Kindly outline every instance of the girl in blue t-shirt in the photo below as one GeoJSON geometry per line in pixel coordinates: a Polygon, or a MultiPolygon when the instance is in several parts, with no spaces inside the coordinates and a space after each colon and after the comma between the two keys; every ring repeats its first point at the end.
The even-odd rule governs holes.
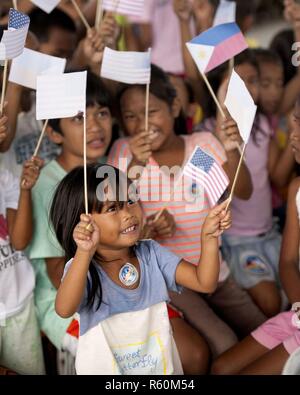
{"type": "Polygon", "coordinates": [[[84,214],[83,185],[78,181],[83,179],[83,168],[79,167],[70,172],[60,183],[54,196],[50,215],[58,239],[65,251],[68,262],[56,299],[56,311],[62,318],[70,317],[77,311],[80,315],[80,336],[76,361],[77,374],[164,374],[183,373],[171,332],[166,307],[168,296],[168,289],[180,292],[180,286],[187,287],[199,292],[210,293],[216,289],[220,267],[218,238],[223,231],[229,228],[231,222],[230,213],[225,211],[226,201],[210,211],[203,226],[201,237],[202,253],[197,267],[178,257],[152,240],[140,240],[143,224],[143,214],[134,186],[121,171],[111,166],[98,164],[87,166],[88,203],[91,214],[84,214]]]}

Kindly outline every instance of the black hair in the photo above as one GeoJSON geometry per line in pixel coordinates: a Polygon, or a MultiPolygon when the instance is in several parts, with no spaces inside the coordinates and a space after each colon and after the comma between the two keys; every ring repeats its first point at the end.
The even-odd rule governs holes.
{"type": "MultiPolygon", "coordinates": [[[[49,216],[57,239],[65,252],[66,259],[67,261],[74,257],[76,252],[77,247],[73,237],[73,232],[75,228],[80,221],[80,215],[85,212],[83,178],[84,180],[84,168],[81,166],[75,168],[64,177],[59,184],[55,192],[52,202],[49,216]]],[[[88,205],[90,212],[101,212],[106,191],[105,186],[105,180],[113,187],[114,196],[111,200],[116,202],[121,209],[130,196],[133,191],[136,200],[136,191],[131,189],[134,185],[123,172],[113,166],[100,164],[89,164],[87,167],[87,183],[88,205]]],[[[98,309],[102,302],[102,293],[101,280],[96,267],[98,260],[102,258],[96,253],[93,258],[90,264],[87,286],[87,307],[98,309]]]]}
{"type": "Polygon", "coordinates": [[[283,65],[284,73],[284,80],[285,84],[291,80],[295,76],[297,72],[297,68],[292,63],[292,57],[294,53],[292,49],[292,46],[295,40],[294,33],[292,29],[287,29],[281,31],[275,35],[270,45],[270,49],[278,55],[281,59],[283,65]]]}
{"type": "MultiPolygon", "coordinates": [[[[166,73],[159,67],[157,65],[151,64],[151,72],[150,93],[159,99],[165,102],[171,110],[172,106],[177,95],[176,90],[171,82],[167,73],[166,73]]],[[[133,87],[141,89],[145,89],[143,85],[133,85],[121,84],[118,91],[117,96],[117,100],[119,104],[119,112],[121,115],[120,106],[121,98],[127,90],[133,87]]],[[[180,129],[185,125],[183,121],[184,117],[182,110],[179,116],[175,119],[174,126],[174,132],[177,134],[186,134],[186,126],[184,130],[180,129]]]]}
{"type": "Polygon", "coordinates": [[[47,42],[49,39],[49,34],[52,28],[59,28],[68,32],[77,34],[76,26],[74,22],[71,17],[61,10],[56,8],[49,14],[45,12],[38,8],[36,8],[27,15],[30,17],[30,29],[38,38],[41,43],[47,42]]]}
{"type": "MultiPolygon", "coordinates": [[[[112,100],[111,96],[101,78],[89,71],[87,73],[86,103],[87,108],[96,104],[100,105],[102,107],[108,107],[112,112],[112,100]]],[[[55,132],[62,133],[60,126],[60,119],[49,119],[49,124],[55,132]]]]}
{"type": "Polygon", "coordinates": [[[283,68],[283,63],[279,55],[275,52],[270,49],[262,48],[256,48],[252,50],[257,60],[258,65],[260,66],[260,64],[265,63],[270,63],[275,64],[283,68]]]}

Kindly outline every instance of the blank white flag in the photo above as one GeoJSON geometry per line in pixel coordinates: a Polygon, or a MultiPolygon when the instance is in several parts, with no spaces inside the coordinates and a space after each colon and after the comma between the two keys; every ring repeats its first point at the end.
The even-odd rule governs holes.
{"type": "Polygon", "coordinates": [[[257,107],[254,102],[244,82],[237,73],[233,69],[231,76],[228,87],[226,98],[224,103],[228,110],[232,118],[234,119],[238,126],[240,134],[246,144],[249,139],[251,132],[256,113],[257,107]]]}
{"type": "Polygon", "coordinates": [[[24,49],[23,53],[12,61],[9,78],[9,82],[10,81],[28,88],[32,89],[36,89],[36,84],[37,76],[41,74],[60,74],[64,72],[65,67],[66,63],[66,59],[61,58],[48,55],[29,49],[25,48],[24,49]]]}
{"type": "Polygon", "coordinates": [[[87,72],[83,70],[83,72],[70,73],[53,75],[41,75],[37,77],[37,103],[36,101],[37,120],[53,119],[60,118],[66,118],[74,116],[81,112],[86,113],[86,94],[87,72]]]}
{"type": "Polygon", "coordinates": [[[145,0],[103,0],[103,8],[104,10],[116,12],[118,14],[134,16],[139,16],[143,13],[144,1],[145,0]]]}
{"type": "Polygon", "coordinates": [[[217,9],[215,17],[213,22],[213,26],[215,26],[226,23],[231,23],[236,21],[236,5],[235,1],[233,1],[221,0],[219,7],[217,9]]]}
{"type": "Polygon", "coordinates": [[[51,13],[56,6],[57,6],[60,1],[61,0],[31,0],[31,2],[47,13],[51,13]]]}
{"type": "Polygon", "coordinates": [[[100,74],[104,78],[129,84],[146,84],[150,83],[151,71],[150,51],[144,52],[116,51],[106,47],[104,51],[101,70],[100,74]]]}

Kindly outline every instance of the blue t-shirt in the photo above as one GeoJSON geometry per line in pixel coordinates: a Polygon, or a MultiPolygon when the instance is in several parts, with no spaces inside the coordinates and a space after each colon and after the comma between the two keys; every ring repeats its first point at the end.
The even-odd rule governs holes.
{"type": "MultiPolygon", "coordinates": [[[[144,240],[139,242],[135,248],[135,252],[140,264],[140,282],[138,287],[133,290],[123,288],[112,281],[99,265],[95,265],[101,281],[102,291],[102,302],[98,310],[96,308],[89,309],[86,305],[87,289],[78,309],[80,316],[80,335],[82,335],[105,319],[114,315],[126,312],[143,310],[155,304],[169,300],[168,290],[180,292],[182,288],[176,285],[175,278],[176,269],[182,258],[179,257],[153,240],[144,240]]],[[[64,277],[72,262],[72,260],[65,265],[64,277]]],[[[97,299],[94,304],[97,306],[97,299]]]]}

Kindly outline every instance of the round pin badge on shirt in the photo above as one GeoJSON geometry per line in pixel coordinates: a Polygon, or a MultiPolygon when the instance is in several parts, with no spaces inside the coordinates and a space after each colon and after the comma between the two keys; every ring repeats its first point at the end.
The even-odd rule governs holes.
{"type": "Polygon", "coordinates": [[[128,287],[133,285],[137,282],[139,278],[139,274],[138,271],[135,266],[130,263],[126,263],[126,264],[122,266],[119,272],[119,279],[121,282],[123,284],[128,287]]]}

